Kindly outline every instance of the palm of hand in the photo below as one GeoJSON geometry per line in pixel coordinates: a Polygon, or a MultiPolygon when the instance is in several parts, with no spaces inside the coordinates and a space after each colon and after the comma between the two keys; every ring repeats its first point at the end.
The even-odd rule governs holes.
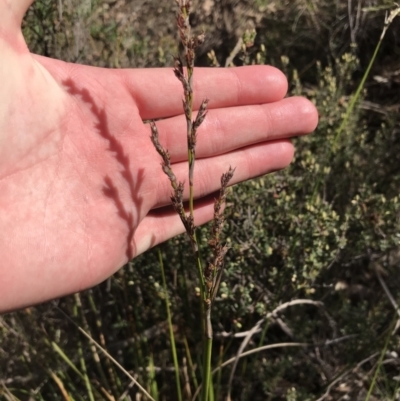
{"type": "MultiPolygon", "coordinates": [[[[160,168],[160,160],[149,139],[150,131],[143,119],[166,118],[158,123],[162,141],[169,149],[178,179],[185,180],[187,167],[185,161],[185,121],[181,114],[181,87],[170,70],[156,70],[120,71],[73,65],[32,55],[27,51],[20,33],[10,40],[0,36],[0,51],[5,62],[0,71],[0,80],[5,83],[0,110],[1,153],[0,158],[0,217],[3,239],[0,243],[2,302],[0,310],[42,301],[89,287],[105,279],[129,259],[158,243],[184,231],[179,218],[162,207],[168,204],[171,189],[160,168]]],[[[236,182],[286,166],[292,157],[292,146],[283,138],[312,130],[316,123],[315,109],[304,99],[283,99],[287,83],[277,70],[267,67],[255,67],[233,71],[198,70],[197,105],[205,97],[210,98],[211,111],[199,133],[196,196],[203,197],[218,189],[220,175],[230,164],[238,167],[235,177],[236,182]],[[287,118],[296,114],[301,120],[296,128],[290,127],[287,118]],[[260,85],[269,85],[269,93],[260,92],[260,85]]],[[[197,225],[212,218],[212,201],[205,200],[197,206],[197,225]]]]}

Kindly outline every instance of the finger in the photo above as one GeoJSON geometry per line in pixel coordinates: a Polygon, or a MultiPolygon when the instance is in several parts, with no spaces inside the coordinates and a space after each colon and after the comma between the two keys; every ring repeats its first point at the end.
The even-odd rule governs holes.
{"type": "MultiPolygon", "coordinates": [[[[101,96],[106,103],[117,104],[119,108],[126,110],[137,109],[143,120],[164,118],[183,114],[182,105],[183,90],[181,84],[173,74],[172,68],[142,69],[108,69],[65,63],[39,56],[34,56],[53,76],[58,82],[63,83],[65,80],[78,77],[89,85],[97,85],[99,91],[101,86],[101,96]]],[[[224,68],[196,68],[194,77],[194,109],[198,108],[203,99],[209,99],[209,110],[220,108],[269,103],[281,100],[286,94],[288,85],[286,78],[280,70],[270,66],[246,66],[248,67],[224,68]]]]}
{"type": "MultiPolygon", "coordinates": [[[[294,151],[293,146],[289,140],[280,140],[278,141],[270,142],[254,145],[225,154],[211,158],[198,159],[195,164],[194,183],[194,190],[195,198],[202,198],[220,189],[220,177],[224,173],[231,167],[236,169],[230,184],[231,185],[256,177],[287,167],[293,158],[294,151]]],[[[158,173],[155,177],[155,208],[164,206],[170,204],[171,186],[168,179],[160,168],[158,173]]],[[[179,162],[172,166],[178,181],[187,182],[188,169],[187,162],[179,162]]],[[[185,184],[184,199],[188,200],[188,185],[185,184]]]]}
{"type": "MultiPolygon", "coordinates": [[[[135,232],[134,241],[136,253],[136,256],[159,244],[168,240],[177,235],[182,234],[185,230],[181,220],[175,211],[170,207],[165,207],[159,209],[153,210],[144,218],[135,232]]],[[[202,225],[212,220],[214,215],[214,200],[217,194],[198,201],[194,206],[195,225],[198,226],[202,225]]]]}
{"type": "MultiPolygon", "coordinates": [[[[210,110],[198,131],[198,139],[196,147],[196,153],[198,158],[214,156],[257,143],[303,135],[311,132],[316,128],[318,121],[318,114],[314,105],[305,98],[295,97],[284,99],[278,102],[260,105],[235,107],[222,109],[210,110]]],[[[162,146],[169,151],[172,163],[187,159],[186,122],[184,116],[180,116],[158,121],[157,126],[162,146]]]]}
{"type": "MultiPolygon", "coordinates": [[[[203,99],[209,99],[209,109],[274,102],[283,98],[287,91],[287,81],[282,72],[272,66],[246,66],[248,67],[224,68],[196,68],[194,74],[194,107],[198,108],[203,99]]],[[[118,73],[135,100],[143,119],[152,119],[173,116],[182,114],[182,102],[183,92],[182,85],[174,75],[172,68],[153,69],[121,70],[118,73]]]]}

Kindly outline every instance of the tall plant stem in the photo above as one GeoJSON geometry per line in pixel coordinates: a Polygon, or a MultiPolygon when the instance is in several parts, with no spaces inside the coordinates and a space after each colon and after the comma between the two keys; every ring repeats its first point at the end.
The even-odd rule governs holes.
{"type": "Polygon", "coordinates": [[[210,312],[209,308],[205,306],[207,295],[205,285],[204,274],[194,222],[194,171],[196,155],[195,153],[196,141],[196,132],[198,125],[193,120],[193,84],[194,62],[194,52],[195,48],[189,22],[189,9],[188,3],[182,2],[181,13],[182,20],[181,31],[181,37],[185,51],[185,58],[187,70],[186,80],[182,80],[184,82],[184,106],[187,125],[187,142],[188,154],[189,176],[189,209],[190,219],[193,223],[193,231],[190,238],[195,256],[199,279],[200,295],[200,309],[202,325],[203,339],[203,386],[202,401],[208,401],[211,373],[211,363],[212,335],[208,337],[209,329],[209,322],[206,320],[210,312]]]}
{"type": "MultiPolygon", "coordinates": [[[[346,112],[338,129],[334,138],[332,147],[335,151],[339,140],[345,128],[357,102],[364,87],[371,70],[379,51],[384,38],[389,27],[393,21],[400,13],[400,7],[397,7],[387,15],[386,15],[384,27],[378,42],[375,48],[374,52],[364,73],[360,83],[358,86],[356,91],[352,97],[348,106],[346,112]]],[[[315,200],[319,190],[320,185],[324,177],[320,176],[316,181],[313,192],[312,199],[315,200]]]]}
{"type": "Polygon", "coordinates": [[[386,15],[384,26],[380,37],[373,54],[370,60],[366,70],[358,87],[355,93],[352,97],[341,124],[338,129],[334,142],[334,145],[336,145],[339,138],[344,129],[358,99],[364,86],[379,51],[384,38],[389,27],[393,21],[400,13],[400,8],[398,6],[386,15]]]}
{"type": "Polygon", "coordinates": [[[389,327],[388,333],[386,338],[384,346],[380,354],[379,360],[377,362],[373,378],[372,379],[368,392],[366,396],[365,401],[369,401],[372,395],[372,393],[376,385],[378,378],[382,365],[384,357],[385,357],[390,340],[392,338],[393,330],[395,327],[398,320],[396,314],[395,314],[394,318],[391,323],[389,327]]]}
{"type": "Polygon", "coordinates": [[[226,197],[226,188],[234,171],[231,167],[228,172],[222,175],[220,198],[216,200],[214,207],[214,219],[213,238],[209,240],[209,244],[213,251],[214,260],[207,268],[203,268],[194,220],[194,171],[196,156],[195,152],[197,131],[207,114],[208,99],[203,99],[194,119],[193,113],[194,103],[193,85],[194,63],[196,48],[204,42],[204,34],[193,36],[190,29],[189,17],[191,4],[191,0],[176,0],[179,7],[177,18],[177,25],[180,37],[185,53],[186,72],[181,57],[175,57],[174,74],[182,84],[184,92],[183,107],[187,128],[187,145],[189,189],[189,214],[184,207],[183,200],[184,184],[178,181],[172,169],[169,152],[160,145],[157,126],[154,122],[150,123],[152,133],[151,139],[157,151],[163,159],[162,168],[170,180],[173,191],[171,198],[174,209],[178,213],[188,235],[194,255],[199,279],[200,295],[200,309],[203,344],[202,389],[202,401],[213,400],[211,377],[212,342],[211,307],[217,293],[223,266],[223,258],[228,249],[220,244],[219,235],[222,229],[223,217],[220,212],[222,204],[226,197]]]}
{"type": "MultiPolygon", "coordinates": [[[[203,379],[202,392],[201,401],[208,401],[209,397],[211,381],[211,364],[212,348],[213,338],[206,335],[204,339],[203,346],[203,379]]],[[[211,311],[207,310],[207,314],[211,311]]]]}
{"type": "Polygon", "coordinates": [[[346,112],[338,129],[336,135],[334,139],[333,145],[336,146],[339,139],[343,131],[346,126],[350,116],[354,109],[356,103],[365,85],[366,80],[368,77],[371,69],[373,65],[382,43],[382,37],[378,43],[376,47],[365,72],[360,83],[357,88],[356,92],[352,97],[348,106],[346,112]]]}
{"type": "Polygon", "coordinates": [[[160,248],[158,248],[158,254],[161,271],[163,287],[165,295],[165,299],[169,332],[171,344],[171,349],[175,371],[175,376],[176,386],[178,401],[182,401],[181,385],[180,380],[180,373],[178,360],[177,355],[175,339],[173,328],[171,315],[169,303],[169,298],[168,294],[164,267],[162,254],[160,248]]]}

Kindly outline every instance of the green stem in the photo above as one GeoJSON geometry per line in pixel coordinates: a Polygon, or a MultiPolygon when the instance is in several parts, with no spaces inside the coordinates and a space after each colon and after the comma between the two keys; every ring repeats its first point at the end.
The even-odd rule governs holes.
{"type": "Polygon", "coordinates": [[[165,277],[165,273],[162,255],[161,251],[158,247],[158,252],[159,260],[161,271],[163,287],[165,295],[165,300],[167,313],[167,317],[170,337],[171,345],[171,349],[173,357],[173,361],[175,370],[175,376],[178,401],[182,401],[181,385],[180,380],[179,369],[179,365],[177,355],[175,339],[173,330],[172,321],[169,303],[169,299],[165,277]]]}
{"type": "MultiPolygon", "coordinates": [[[[95,362],[96,367],[98,371],[99,376],[102,381],[102,384],[109,392],[111,387],[110,387],[103,369],[101,364],[100,357],[95,346],[91,343],[90,347],[92,354],[93,359],[95,362]]],[[[75,294],[75,298],[78,306],[79,306],[80,315],[83,327],[88,334],[92,336],[89,325],[87,321],[84,313],[82,309],[82,304],[81,299],[79,293],[75,294]]],[[[91,300],[91,295],[88,296],[90,304],[94,306],[93,298],[91,300]]]]}
{"type": "Polygon", "coordinates": [[[195,371],[195,365],[194,367],[193,360],[191,354],[189,345],[187,340],[186,335],[184,335],[183,340],[187,357],[188,364],[190,369],[191,376],[195,387],[196,389],[199,387],[195,371]]]}
{"type": "Polygon", "coordinates": [[[396,17],[400,14],[400,8],[397,4],[397,6],[390,14],[386,16],[385,21],[384,27],[378,42],[376,46],[367,68],[359,85],[356,92],[351,100],[348,108],[335,138],[334,145],[335,145],[341,134],[343,130],[359,96],[364,86],[373,64],[379,51],[381,45],[388,29],[391,24],[396,17]]]}
{"type": "Polygon", "coordinates": [[[369,64],[355,93],[352,97],[348,107],[345,115],[339,127],[333,143],[334,147],[336,145],[345,127],[359,97],[364,87],[366,80],[368,77],[373,64],[379,51],[383,39],[383,35],[379,41],[370,60],[369,64]]]}
{"type": "MultiPolygon", "coordinates": [[[[91,401],[95,401],[91,384],[90,380],[87,373],[87,369],[84,357],[84,355],[81,341],[79,339],[78,344],[78,354],[82,373],[89,400],[91,401]]],[[[73,308],[73,313],[74,317],[78,317],[78,305],[76,301],[73,308]]]]}
{"type": "Polygon", "coordinates": [[[382,364],[385,355],[391,338],[392,336],[393,330],[397,321],[397,315],[396,313],[392,322],[389,327],[388,335],[387,335],[385,343],[380,355],[374,374],[373,378],[370,385],[368,392],[366,396],[365,401],[369,401],[377,381],[378,377],[382,364]]]}
{"type": "Polygon", "coordinates": [[[212,347],[212,343],[213,339],[211,338],[205,338],[204,358],[203,367],[203,374],[202,395],[201,400],[204,401],[208,401],[209,397],[211,378],[211,363],[212,347]]]}
{"type": "MultiPolygon", "coordinates": [[[[215,399],[218,400],[220,399],[220,392],[221,384],[222,370],[220,369],[217,374],[216,384],[215,395],[215,399]]],[[[219,358],[218,363],[218,367],[220,367],[221,366],[223,362],[224,350],[224,346],[222,343],[220,346],[219,358]]]]}
{"type": "MultiPolygon", "coordinates": [[[[373,55],[370,60],[369,64],[355,93],[351,98],[349,105],[338,129],[335,137],[333,141],[333,147],[334,151],[342,133],[347,125],[348,121],[358,99],[365,85],[366,80],[368,77],[375,60],[378,53],[386,31],[385,28],[375,48],[373,55]]],[[[320,187],[321,182],[323,181],[322,173],[317,177],[312,196],[312,200],[315,201],[318,192],[320,187]]]]}

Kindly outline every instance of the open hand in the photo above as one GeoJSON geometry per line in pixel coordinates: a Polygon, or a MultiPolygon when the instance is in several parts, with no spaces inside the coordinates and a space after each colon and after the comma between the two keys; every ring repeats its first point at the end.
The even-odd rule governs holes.
{"type": "MultiPolygon", "coordinates": [[[[0,143],[0,227],[2,235],[0,242],[0,311],[15,309],[85,289],[103,281],[130,259],[159,243],[183,232],[183,226],[178,216],[167,207],[171,193],[170,183],[160,168],[161,161],[150,140],[150,127],[142,121],[156,118],[161,142],[169,151],[174,170],[179,180],[187,181],[186,123],[182,111],[182,89],[171,68],[115,70],[77,65],[33,55],[28,50],[20,30],[21,20],[31,0],[0,0],[0,143]]],[[[213,217],[212,197],[206,197],[219,189],[220,176],[230,166],[237,167],[232,184],[286,167],[293,157],[293,148],[288,138],[310,132],[317,126],[317,113],[313,105],[304,98],[285,98],[287,83],[283,73],[268,65],[225,69],[196,69],[194,75],[195,107],[205,98],[210,99],[208,115],[198,133],[195,185],[197,202],[195,223],[199,226],[213,217]]]]}

